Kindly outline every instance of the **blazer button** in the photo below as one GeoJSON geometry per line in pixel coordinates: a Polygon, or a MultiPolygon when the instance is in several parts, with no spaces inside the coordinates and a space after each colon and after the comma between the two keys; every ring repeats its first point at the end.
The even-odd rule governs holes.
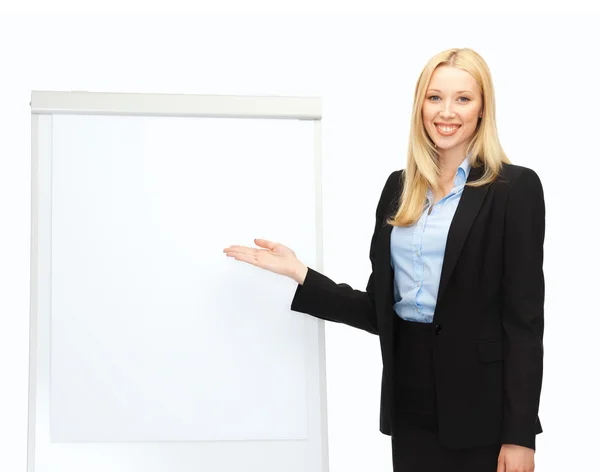
{"type": "Polygon", "coordinates": [[[435,326],[435,334],[436,336],[440,334],[442,327],[442,326],[438,324],[438,325],[435,326]]]}

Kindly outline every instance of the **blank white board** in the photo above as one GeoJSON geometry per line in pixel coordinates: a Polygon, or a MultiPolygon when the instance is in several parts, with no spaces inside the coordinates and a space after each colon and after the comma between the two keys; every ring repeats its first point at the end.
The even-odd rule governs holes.
{"type": "Polygon", "coordinates": [[[243,470],[327,471],[323,321],[288,309],[297,283],[290,279],[226,257],[221,250],[232,243],[253,246],[253,238],[261,237],[289,244],[307,265],[320,266],[320,174],[318,118],[289,119],[291,102],[278,97],[275,104],[286,111],[278,119],[273,99],[244,97],[254,101],[250,108],[236,97],[186,96],[139,94],[113,94],[34,92],[32,96],[32,211],[32,318],[28,471],[113,470],[142,471],[243,470]]]}

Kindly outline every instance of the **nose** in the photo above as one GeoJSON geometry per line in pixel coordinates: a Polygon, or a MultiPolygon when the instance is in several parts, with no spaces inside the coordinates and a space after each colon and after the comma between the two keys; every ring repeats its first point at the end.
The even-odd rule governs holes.
{"type": "Polygon", "coordinates": [[[455,116],[455,112],[453,111],[451,101],[447,101],[445,105],[443,105],[441,112],[440,110],[440,115],[442,119],[450,119],[454,117],[455,116]]]}

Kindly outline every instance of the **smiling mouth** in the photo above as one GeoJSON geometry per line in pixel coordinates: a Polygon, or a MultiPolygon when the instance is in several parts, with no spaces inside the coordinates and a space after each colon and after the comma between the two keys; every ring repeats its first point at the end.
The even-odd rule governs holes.
{"type": "Polygon", "coordinates": [[[456,131],[462,126],[460,125],[445,125],[437,124],[438,123],[434,124],[438,133],[444,136],[450,136],[456,133],[456,131]]]}

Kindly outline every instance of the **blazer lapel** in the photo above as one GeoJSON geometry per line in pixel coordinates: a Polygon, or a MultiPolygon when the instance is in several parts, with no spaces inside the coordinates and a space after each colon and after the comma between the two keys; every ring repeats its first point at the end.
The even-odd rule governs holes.
{"type": "MultiPolygon", "coordinates": [[[[485,198],[489,185],[477,187],[465,186],[449,229],[443,261],[440,283],[437,298],[436,307],[442,298],[463,247],[468,234],[485,198]]],[[[483,172],[483,166],[475,168],[471,168],[467,181],[470,182],[480,178],[483,172]]],[[[435,310],[434,315],[434,322],[439,322],[436,316],[440,311],[435,310]]]]}
{"type": "MultiPolygon", "coordinates": [[[[436,305],[440,302],[457,262],[469,232],[485,198],[489,185],[477,187],[471,187],[465,186],[449,229],[443,261],[441,276],[436,305]]],[[[385,312],[392,312],[393,301],[393,270],[391,264],[391,253],[390,244],[392,225],[385,225],[381,230],[379,250],[382,263],[381,271],[382,291],[381,295],[385,304],[385,312]]],[[[385,217],[391,217],[395,213],[397,200],[401,191],[400,185],[389,205],[385,217]]],[[[471,168],[467,182],[477,180],[483,173],[483,166],[471,168]]],[[[440,312],[437,309],[434,313],[434,322],[439,322],[436,315],[440,312]]]]}

